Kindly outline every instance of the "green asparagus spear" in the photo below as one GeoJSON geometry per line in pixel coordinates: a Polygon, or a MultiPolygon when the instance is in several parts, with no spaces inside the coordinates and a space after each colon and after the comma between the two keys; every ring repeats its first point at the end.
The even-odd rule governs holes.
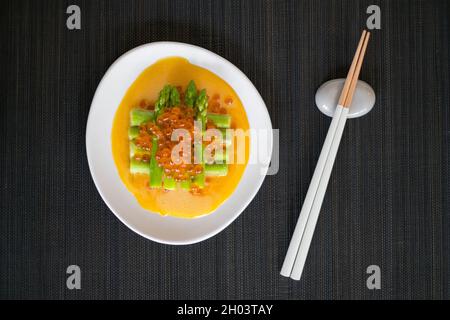
{"type": "Polygon", "coordinates": [[[219,163],[226,163],[228,162],[229,152],[228,148],[220,148],[221,149],[216,149],[214,155],[214,162],[218,164],[219,163]]]}
{"type": "Polygon", "coordinates": [[[162,178],[163,170],[158,164],[156,158],[156,154],[158,146],[158,141],[157,137],[153,137],[152,142],[152,151],[150,163],[150,182],[149,180],[150,187],[155,188],[161,188],[162,182],[162,178]]]}
{"type": "Polygon", "coordinates": [[[175,190],[176,188],[176,183],[174,178],[172,177],[164,177],[164,189],[169,190],[175,190]]]}
{"type": "Polygon", "coordinates": [[[193,181],[198,187],[202,189],[205,185],[205,172],[202,172],[194,177],[194,181],[193,181]]]}
{"type": "Polygon", "coordinates": [[[226,164],[207,164],[206,163],[204,172],[206,176],[226,176],[228,173],[228,165],[226,164]]]}
{"type": "Polygon", "coordinates": [[[226,129],[219,129],[222,133],[222,139],[223,143],[227,146],[231,145],[233,137],[233,135],[230,131],[228,134],[226,129]]]}
{"type": "Polygon", "coordinates": [[[194,145],[194,149],[195,159],[198,159],[199,163],[200,164],[201,164],[203,168],[203,172],[199,174],[194,177],[193,183],[197,185],[198,187],[203,188],[205,184],[204,165],[204,157],[203,152],[204,154],[204,149],[202,143],[195,143],[194,145]]]}
{"type": "Polygon", "coordinates": [[[178,88],[172,87],[170,94],[170,97],[169,102],[170,106],[179,106],[180,104],[180,95],[177,89],[178,88]]]}
{"type": "Polygon", "coordinates": [[[207,113],[207,119],[212,121],[218,128],[230,128],[231,124],[231,116],[227,114],[221,114],[211,113],[207,113]]]}
{"type": "MultiPolygon", "coordinates": [[[[206,90],[202,89],[199,94],[195,102],[194,106],[196,110],[197,120],[201,121],[201,125],[202,135],[203,135],[205,129],[206,123],[206,116],[208,103],[207,100],[206,90]]],[[[197,149],[200,149],[201,153],[200,159],[203,166],[203,172],[200,174],[194,177],[194,182],[198,187],[202,188],[205,186],[205,182],[204,163],[203,146],[199,145],[197,149]]]]}
{"type": "Polygon", "coordinates": [[[138,126],[143,123],[147,122],[153,119],[153,111],[145,109],[139,108],[135,108],[131,110],[130,115],[130,125],[133,126],[138,126]]]}
{"type": "Polygon", "coordinates": [[[201,117],[203,122],[205,120],[206,120],[207,109],[208,105],[206,90],[204,89],[202,89],[199,94],[195,102],[195,106],[197,113],[197,117],[201,117]]]}
{"type": "Polygon", "coordinates": [[[131,158],[130,161],[130,173],[135,174],[144,174],[149,175],[150,171],[150,166],[148,162],[139,161],[134,158],[131,158]]]}
{"type": "Polygon", "coordinates": [[[185,92],[185,104],[190,107],[193,107],[196,99],[197,97],[197,89],[195,84],[193,80],[192,79],[189,83],[185,92]]]}
{"type": "Polygon", "coordinates": [[[130,158],[137,154],[145,154],[150,155],[151,153],[150,151],[143,149],[136,145],[134,141],[130,141],[129,143],[130,149],[130,158]]]}
{"type": "Polygon", "coordinates": [[[180,182],[180,185],[181,189],[186,190],[190,190],[191,185],[191,181],[189,180],[184,180],[180,182]]]}
{"type": "MultiPolygon", "coordinates": [[[[233,137],[233,134],[231,132],[227,134],[226,129],[224,128],[218,128],[222,135],[222,140],[223,144],[227,145],[231,145],[233,137]]],[[[204,132],[203,135],[203,137],[206,137],[206,132],[204,132]]]]}
{"type": "Polygon", "coordinates": [[[159,96],[155,104],[154,114],[155,113],[154,117],[156,120],[156,118],[163,110],[165,108],[169,105],[170,96],[172,91],[172,86],[170,85],[165,85],[161,91],[160,90],[159,96]]]}
{"type": "Polygon", "coordinates": [[[139,126],[131,126],[130,128],[129,126],[128,132],[128,136],[130,140],[132,140],[138,136],[139,134],[139,130],[140,132],[139,126]]]}

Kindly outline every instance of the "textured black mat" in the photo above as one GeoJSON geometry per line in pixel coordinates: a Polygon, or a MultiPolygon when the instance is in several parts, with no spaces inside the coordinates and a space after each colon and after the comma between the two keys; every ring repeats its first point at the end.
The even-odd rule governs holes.
{"type": "Polygon", "coordinates": [[[271,299],[336,298],[384,299],[389,298],[450,298],[450,227],[449,142],[450,136],[449,3],[445,1],[183,1],[15,1],[0,3],[1,173],[0,228],[0,298],[133,298],[172,299],[259,298],[271,299]],[[151,242],[131,232],[109,211],[97,192],[89,173],[85,151],[85,127],[91,100],[97,85],[110,64],[123,53],[138,45],[158,40],[175,40],[199,45],[220,54],[244,71],[262,94],[270,113],[274,127],[280,129],[281,165],[278,175],[268,177],[255,199],[240,217],[222,233],[202,243],[185,247],[166,246],[151,242]],[[376,108],[364,118],[348,121],[312,245],[302,281],[295,282],[279,276],[279,271],[330,121],[314,107],[314,93],[321,83],[331,78],[344,77],[367,17],[366,8],[375,3],[382,8],[382,29],[373,33],[361,78],[372,84],[377,94],[376,108]],[[69,4],[79,4],[82,12],[82,30],[69,32],[66,27],[66,9],[69,4]],[[71,264],[80,265],[82,272],[82,290],[66,290],[66,267],[71,264]],[[382,273],[382,289],[373,291],[366,289],[366,267],[373,264],[380,265],[382,273]]]}

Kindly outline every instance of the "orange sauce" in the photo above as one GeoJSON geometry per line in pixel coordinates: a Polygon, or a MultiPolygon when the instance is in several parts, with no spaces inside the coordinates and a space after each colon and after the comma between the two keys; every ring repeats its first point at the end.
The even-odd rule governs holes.
{"type": "Polygon", "coordinates": [[[241,178],[249,158],[249,142],[247,137],[245,149],[245,163],[239,164],[235,163],[229,164],[228,176],[222,177],[207,177],[205,188],[200,195],[183,190],[166,191],[161,189],[149,189],[148,184],[148,176],[129,174],[129,151],[128,130],[130,118],[130,110],[145,99],[153,104],[156,100],[160,91],[165,84],[181,86],[184,90],[190,80],[194,80],[199,89],[205,88],[210,97],[226,97],[227,101],[226,107],[227,113],[232,116],[232,128],[248,130],[249,124],[244,108],[239,98],[232,88],[223,80],[212,72],[190,63],[186,59],[178,57],[161,59],[142,72],[127,91],[116,112],[111,134],[112,152],[117,169],[121,179],[129,191],[134,195],[141,206],[148,210],[162,214],[185,218],[192,218],[204,215],[212,212],[217,208],[233,193],[241,178]]]}

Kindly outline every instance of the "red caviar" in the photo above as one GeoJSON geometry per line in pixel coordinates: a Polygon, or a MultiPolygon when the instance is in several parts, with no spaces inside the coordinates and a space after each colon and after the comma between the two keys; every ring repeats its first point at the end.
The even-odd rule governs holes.
{"type": "MultiPolygon", "coordinates": [[[[181,105],[167,108],[156,118],[156,123],[149,122],[140,126],[139,134],[135,141],[136,145],[142,149],[151,151],[153,135],[158,138],[158,148],[155,157],[160,167],[162,167],[166,177],[172,177],[177,181],[191,180],[194,176],[203,173],[203,166],[194,162],[194,126],[195,112],[193,108],[187,106],[181,105]],[[183,129],[187,130],[191,138],[191,150],[180,150],[179,160],[174,162],[172,158],[172,149],[184,138],[182,137],[177,141],[171,141],[172,132],[177,129],[183,129]],[[190,161],[185,162],[185,155],[190,161]],[[182,152],[189,152],[190,154],[185,154],[182,152]]],[[[219,94],[214,94],[208,105],[208,111],[214,113],[227,114],[227,109],[221,105],[219,94]]],[[[150,162],[150,155],[136,155],[136,160],[150,162]]],[[[153,109],[148,100],[142,100],[139,106],[149,109],[153,109]]],[[[193,194],[197,194],[201,193],[201,189],[194,185],[189,189],[193,194]]],[[[207,120],[206,125],[206,129],[212,129],[216,128],[215,124],[211,121],[207,120]]],[[[230,104],[227,99],[232,99],[227,97],[225,103],[230,104]]],[[[208,162],[214,159],[204,159],[208,162]]],[[[181,96],[181,87],[179,90],[181,96]]]]}
{"type": "Polygon", "coordinates": [[[183,129],[187,130],[191,137],[192,143],[194,136],[194,111],[191,107],[183,106],[178,106],[167,108],[160,114],[156,120],[156,124],[152,123],[148,123],[141,126],[139,135],[136,139],[136,144],[140,147],[149,150],[151,149],[152,136],[155,135],[158,137],[158,149],[155,157],[159,166],[163,168],[164,172],[167,177],[172,177],[177,181],[189,180],[196,175],[202,173],[203,169],[201,165],[194,163],[194,156],[192,150],[182,150],[179,155],[181,161],[172,161],[172,150],[180,141],[171,141],[172,133],[175,129],[183,129]],[[190,156],[188,163],[183,162],[184,156],[190,156]],[[186,155],[182,152],[187,152],[192,153],[186,155]]]}

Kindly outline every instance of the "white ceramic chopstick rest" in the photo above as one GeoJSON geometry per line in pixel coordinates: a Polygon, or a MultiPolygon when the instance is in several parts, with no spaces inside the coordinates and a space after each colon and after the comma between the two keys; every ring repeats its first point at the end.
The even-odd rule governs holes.
{"type": "MultiPolygon", "coordinates": [[[[343,88],[346,79],[343,78],[337,79],[330,80],[322,84],[318,89],[315,96],[316,107],[324,114],[330,117],[333,117],[336,106],[338,103],[339,95],[343,88]]],[[[357,83],[352,101],[347,118],[350,119],[360,117],[371,111],[375,104],[376,99],[375,92],[371,86],[366,82],[358,79],[357,83]]]]}

